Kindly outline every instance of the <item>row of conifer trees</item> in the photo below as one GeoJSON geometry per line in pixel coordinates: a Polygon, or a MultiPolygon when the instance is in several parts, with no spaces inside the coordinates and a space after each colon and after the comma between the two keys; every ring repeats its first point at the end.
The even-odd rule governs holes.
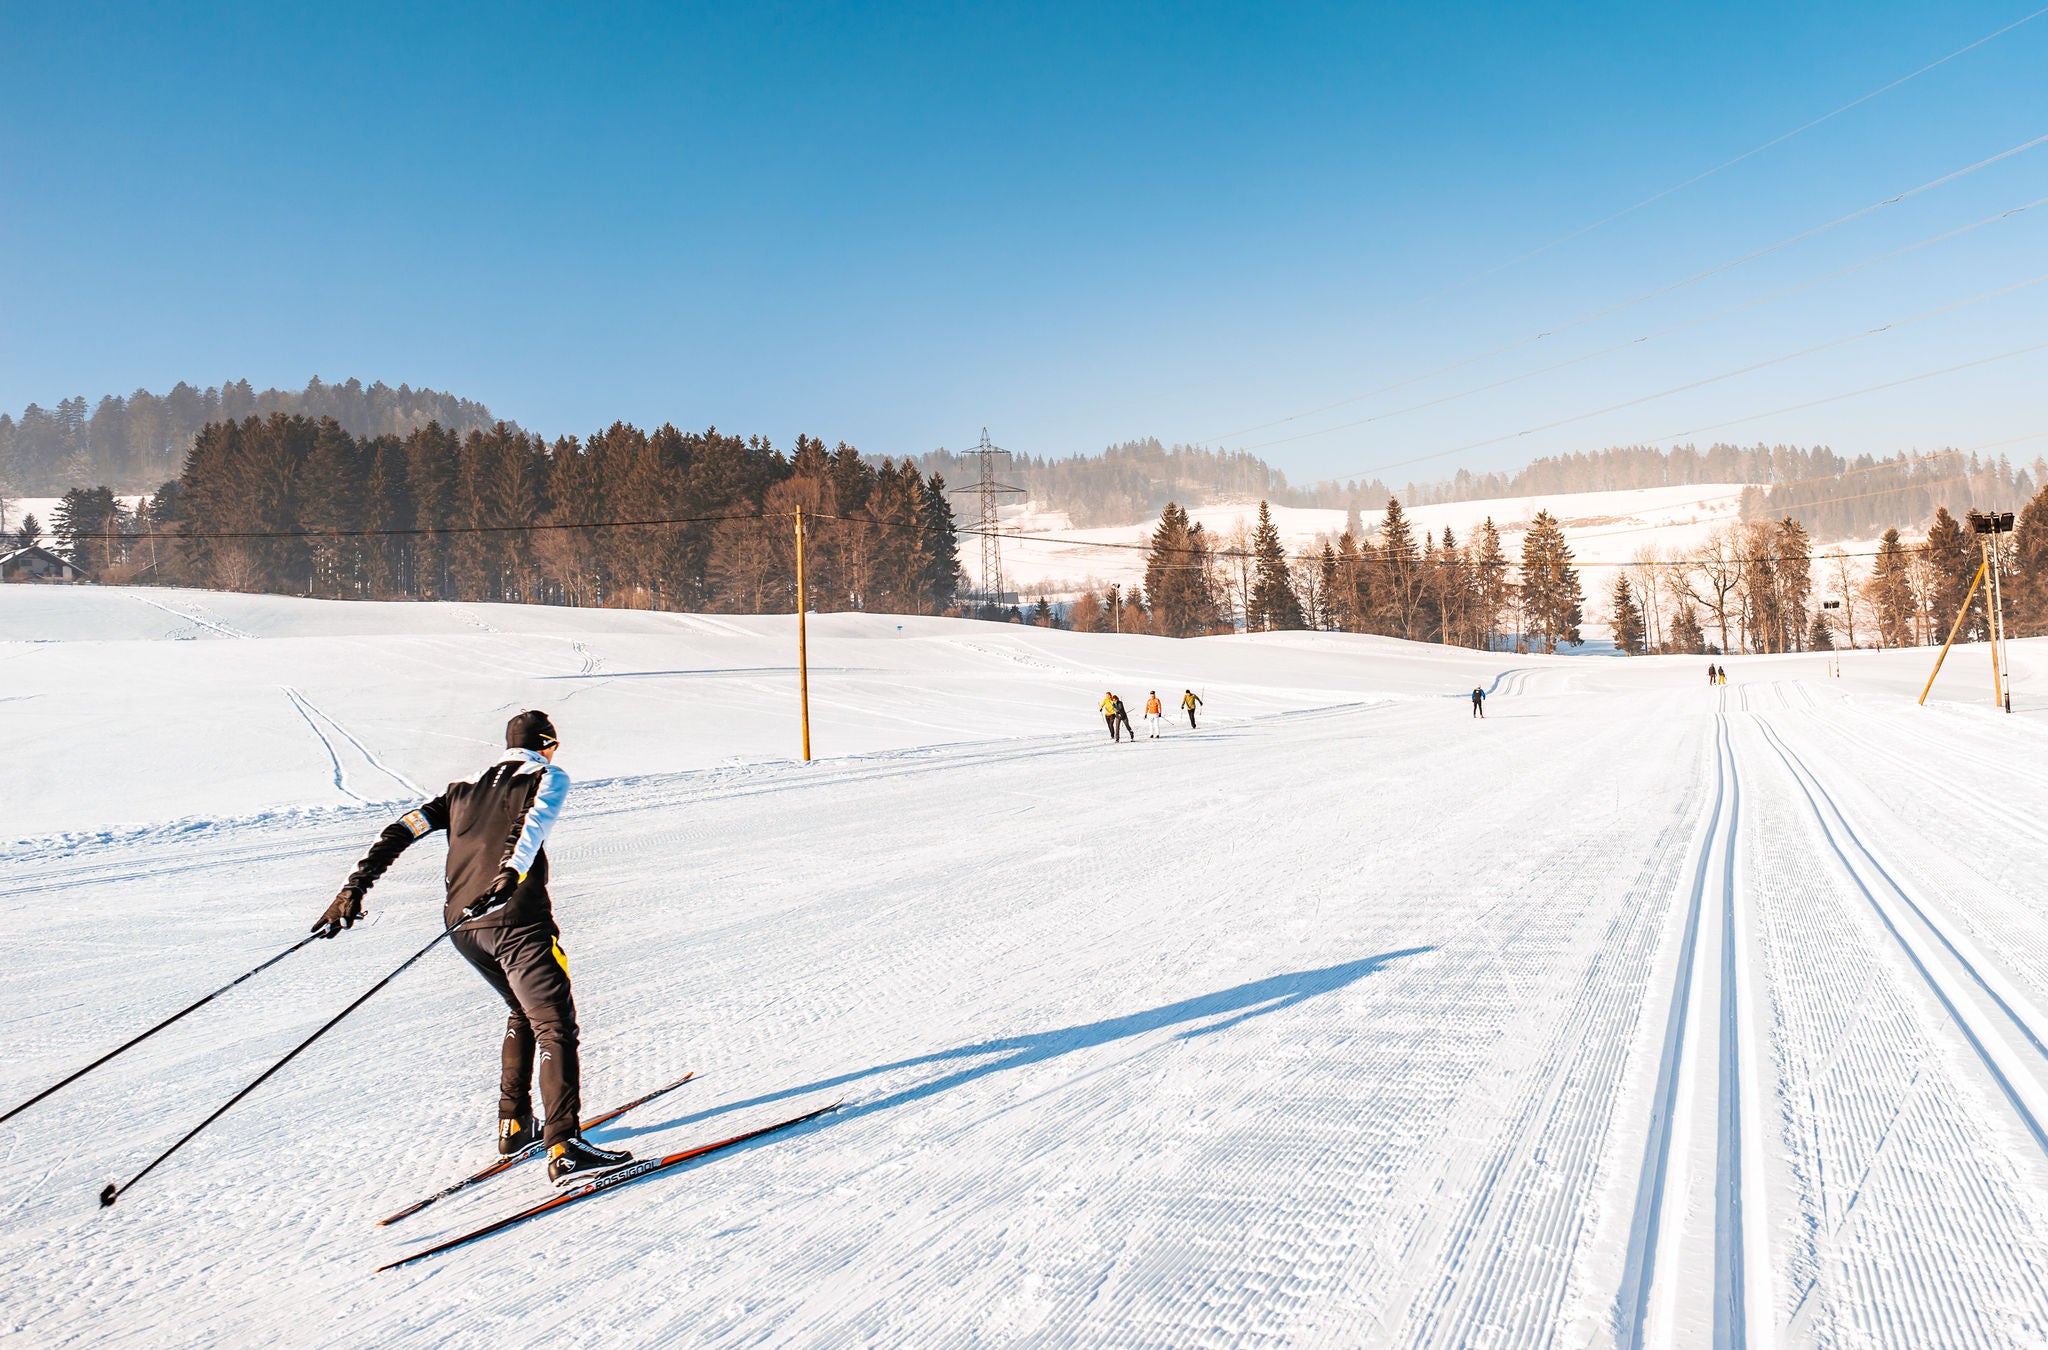
{"type": "Polygon", "coordinates": [[[551,444],[504,424],[459,438],[433,424],[406,436],[354,437],[333,420],[278,415],[210,425],[199,435],[180,476],[129,514],[105,488],[67,495],[57,533],[76,559],[98,578],[177,581],[217,588],[337,598],[455,599],[747,613],[791,612],[795,603],[794,514],[806,511],[806,584],[814,608],[941,614],[954,604],[959,572],[957,536],[943,481],[905,463],[868,461],[852,447],[801,437],[787,455],[756,438],[617,425],[584,441],[566,437],[551,444]]]}
{"type": "MultiPolygon", "coordinates": [[[[1148,544],[1144,587],[1127,595],[1120,589],[1081,595],[1070,608],[1068,623],[1088,631],[1150,632],[1174,637],[1245,630],[1318,630],[1376,634],[1487,649],[1513,644],[1549,651],[1581,641],[1584,597],[1577,568],[1558,520],[1540,511],[1525,536],[1518,565],[1509,558],[1490,516],[1463,544],[1447,526],[1439,536],[1416,533],[1398,499],[1390,498],[1378,529],[1366,535],[1349,530],[1305,553],[1289,556],[1265,501],[1248,539],[1220,539],[1192,521],[1186,509],[1169,502],[1148,544]]],[[[1043,601],[1033,611],[1034,622],[1053,623],[1056,615],[1043,601]]]]}

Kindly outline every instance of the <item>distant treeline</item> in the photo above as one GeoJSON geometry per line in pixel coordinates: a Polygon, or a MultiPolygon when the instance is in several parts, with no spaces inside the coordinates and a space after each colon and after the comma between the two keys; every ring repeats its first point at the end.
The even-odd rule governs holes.
{"type": "Polygon", "coordinates": [[[938,614],[953,606],[959,571],[957,541],[943,483],[906,463],[870,462],[852,447],[801,437],[788,455],[763,440],[664,427],[649,433],[621,422],[587,440],[544,441],[505,423],[461,437],[435,423],[406,436],[354,437],[335,420],[277,414],[204,427],[178,478],[128,512],[107,488],[73,490],[52,525],[58,542],[99,581],[156,581],[316,597],[441,599],[753,613],[794,611],[794,512],[805,509],[807,590],[812,608],[938,614]]]}
{"type": "MultiPolygon", "coordinates": [[[[1114,445],[1097,455],[1076,455],[1055,459],[1020,453],[997,461],[996,476],[1004,483],[1023,489],[1041,508],[1068,513],[1076,527],[1114,526],[1157,516],[1170,501],[1197,503],[1267,499],[1293,504],[1285,474],[1250,453],[1178,445],[1168,448],[1155,438],[1114,445]]],[[[926,473],[940,473],[959,487],[975,482],[980,470],[973,452],[955,454],[943,449],[915,457],[914,462],[926,473]]]]}
{"type": "Polygon", "coordinates": [[[255,390],[246,379],[201,389],[182,382],[162,396],[140,388],[126,398],[110,394],[91,406],[83,396],[62,400],[51,410],[31,403],[18,419],[0,412],[0,490],[18,496],[57,496],[74,487],[103,483],[124,494],[147,492],[177,473],[202,428],[211,423],[282,414],[332,419],[354,436],[403,436],[436,422],[458,437],[496,426],[497,420],[485,405],[438,391],[349,380],[333,385],[314,378],[300,391],[255,390]]]}
{"type": "MultiPolygon", "coordinates": [[[[997,470],[1004,482],[1023,488],[1040,509],[1067,513],[1078,528],[1118,525],[1157,517],[1169,501],[1188,506],[1257,501],[1373,513],[1392,495],[1411,505],[1716,483],[1750,483],[1770,489],[1744,500],[1744,519],[1800,519],[1815,543],[1876,534],[1891,526],[1916,536],[1928,527],[1935,507],[2013,510],[2048,481],[2048,461],[2021,466],[1941,455],[1843,456],[1823,446],[1626,446],[1541,458],[1514,472],[1458,472],[1449,478],[1391,487],[1379,477],[1293,486],[1285,473],[1250,451],[1173,445],[1149,438],[1110,446],[1098,454],[1045,457],[1019,453],[997,470]]],[[[355,438],[407,437],[434,423],[458,439],[502,425],[485,405],[435,390],[348,381],[330,385],[315,378],[299,391],[256,390],[245,380],[202,389],[181,382],[168,393],[65,399],[49,410],[32,404],[17,419],[0,412],[0,495],[56,496],[73,487],[102,484],[124,494],[145,492],[178,472],[203,426],[282,414],[331,419],[355,438]]],[[[978,475],[972,454],[938,450],[910,460],[920,471],[964,486],[978,475]]]]}
{"type": "Polygon", "coordinates": [[[1939,507],[1961,515],[1971,511],[2018,511],[2048,479],[2048,467],[2037,461],[2032,472],[2014,469],[2004,457],[1988,462],[1976,455],[1938,454],[1877,458],[1862,455],[1852,461],[1830,456],[1837,464],[1827,476],[1811,476],[1744,493],[1740,515],[1746,520],[1797,518],[1817,541],[1874,537],[1895,526],[1915,535],[1930,527],[1939,507]]]}
{"type": "MultiPolygon", "coordinates": [[[[998,472],[1005,482],[1025,489],[1041,509],[1067,513],[1078,528],[1115,525],[1156,516],[1168,502],[1196,505],[1258,499],[1288,506],[1334,508],[1362,514],[1378,511],[1392,495],[1411,505],[1716,483],[1750,483],[1768,487],[1745,498],[1743,515],[1750,519],[1799,518],[1816,542],[1873,535],[1892,525],[1917,534],[1926,528],[1936,507],[2014,510],[2048,480],[2048,465],[2037,459],[2029,468],[1952,456],[1844,457],[1825,447],[1714,444],[1707,447],[1617,447],[1539,459],[1516,472],[1459,473],[1447,479],[1407,484],[1395,492],[1380,478],[1291,486],[1285,474],[1249,452],[1163,444],[1155,438],[1115,445],[1096,455],[1048,459],[1020,454],[998,472]]],[[[941,451],[917,457],[919,466],[964,484],[977,472],[972,456],[941,451]]]]}

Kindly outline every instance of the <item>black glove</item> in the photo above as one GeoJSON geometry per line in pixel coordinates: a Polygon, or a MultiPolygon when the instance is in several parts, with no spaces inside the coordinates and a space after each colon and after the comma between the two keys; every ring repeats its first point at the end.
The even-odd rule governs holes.
{"type": "Polygon", "coordinates": [[[362,903],[363,889],[353,885],[345,885],[310,931],[323,938],[331,938],[364,916],[362,903]]]}
{"type": "Polygon", "coordinates": [[[501,869],[483,896],[470,906],[468,912],[471,917],[479,917],[507,904],[521,880],[520,874],[508,866],[501,869]]]}

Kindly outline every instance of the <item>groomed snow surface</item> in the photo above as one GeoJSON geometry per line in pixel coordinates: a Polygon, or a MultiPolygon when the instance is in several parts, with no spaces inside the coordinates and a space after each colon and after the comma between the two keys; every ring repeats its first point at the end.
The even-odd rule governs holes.
{"type": "Polygon", "coordinates": [[[1179,642],[856,615],[811,620],[817,763],[796,763],[794,621],[453,605],[349,605],[173,591],[0,587],[0,726],[12,763],[0,844],[0,915],[8,936],[0,1110],[296,940],[394,809],[491,759],[504,717],[531,704],[555,713],[578,790],[550,848],[594,1111],[695,1069],[696,1081],[597,1134],[646,1157],[844,1099],[839,1113],[385,1275],[374,1267],[550,1194],[532,1163],[384,1229],[374,1221],[491,1160],[501,1009],[455,954],[439,948],[107,1211],[95,1201],[434,934],[441,848],[427,839],[371,895],[373,922],[293,956],[0,1129],[13,1180],[0,1211],[0,1333],[21,1344],[665,1345],[2042,1345],[2048,1334],[2048,646],[2017,644],[2019,715],[1994,713],[1984,649],[1958,648],[1928,708],[1913,706],[1932,652],[1743,659],[1712,689],[1702,660],[1513,657],[1306,633],[1179,642]],[[1112,687],[1133,707],[1192,686],[1208,700],[1201,729],[1111,746],[1093,706],[1112,687]],[[1484,723],[1468,715],[1473,684],[1492,689],[1484,723]]]}

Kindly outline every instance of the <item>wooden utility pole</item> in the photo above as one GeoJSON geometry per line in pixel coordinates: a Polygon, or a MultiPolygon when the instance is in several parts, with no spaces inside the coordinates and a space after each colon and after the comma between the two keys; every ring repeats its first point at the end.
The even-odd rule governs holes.
{"type": "MultiPolygon", "coordinates": [[[[1932,686],[1961,627],[1968,612],[1969,605],[1985,576],[1989,561],[1987,557],[1976,573],[1967,591],[1947,639],[1918,701],[1923,707],[1932,686]]],[[[1996,664],[1996,655],[1994,647],[1994,668],[1996,664]]]]}
{"type": "Polygon", "coordinates": [[[2012,531],[2014,514],[1970,511],[1968,520],[1978,538],[1982,560],[1919,701],[1923,706],[1947,654],[1967,616],[1970,604],[1981,584],[1986,594],[1986,635],[1991,652],[1994,680],[1994,704],[2010,714],[2010,678],[2008,654],[2005,648],[2000,577],[1999,534],[2012,531]]]}
{"type": "Polygon", "coordinates": [[[800,709],[803,760],[807,763],[812,759],[808,705],[808,679],[806,622],[807,594],[805,575],[803,507],[799,504],[795,510],[796,589],[799,645],[800,709]]]}

